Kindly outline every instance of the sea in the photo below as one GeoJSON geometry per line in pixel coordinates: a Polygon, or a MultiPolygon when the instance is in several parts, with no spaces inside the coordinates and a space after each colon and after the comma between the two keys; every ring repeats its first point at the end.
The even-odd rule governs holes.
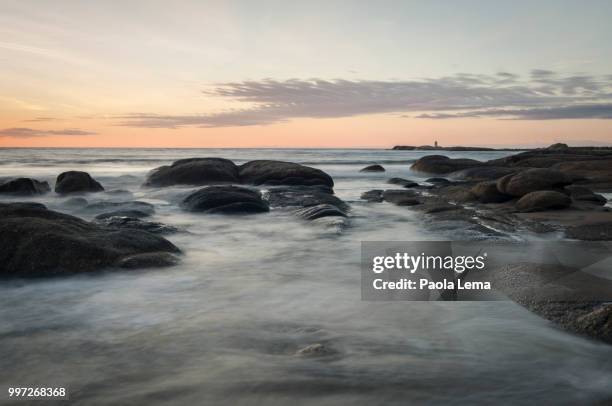
{"type": "MultiPolygon", "coordinates": [[[[360,267],[361,241],[467,240],[479,237],[458,223],[428,221],[419,212],[385,203],[373,204],[359,199],[367,190],[394,188],[385,182],[395,176],[422,182],[429,176],[410,171],[410,164],[431,152],[354,149],[49,149],[0,149],[0,179],[27,176],[53,183],[59,173],[69,170],[88,171],[107,191],[85,196],[89,202],[138,200],[154,204],[156,211],[151,220],[178,227],[181,231],[166,237],[184,252],[180,265],[169,268],[103,272],[45,279],[0,281],[0,387],[2,404],[8,386],[66,387],[71,403],[86,405],[316,405],[497,404],[520,405],[545,404],[609,404],[612,400],[612,346],[571,334],[510,301],[482,302],[371,302],[361,300],[360,267]],[[306,222],[283,210],[248,216],[199,215],[181,211],[177,203],[196,187],[143,188],[146,175],[153,168],[189,157],[224,157],[239,164],[256,159],[273,159],[300,163],[322,169],[334,178],[336,195],[351,205],[350,218],[344,228],[306,222]],[[299,356],[300,349],[320,343],[330,354],[320,357],[299,356]],[[363,173],[358,170],[375,162],[387,168],[385,173],[363,173]]],[[[39,201],[54,210],[92,219],[54,192],[33,199],[1,197],[0,201],[39,201]]],[[[444,152],[446,156],[484,160],[500,158],[515,151],[444,152]]],[[[516,240],[555,239],[559,235],[535,235],[519,232],[508,237],[516,240]]]]}

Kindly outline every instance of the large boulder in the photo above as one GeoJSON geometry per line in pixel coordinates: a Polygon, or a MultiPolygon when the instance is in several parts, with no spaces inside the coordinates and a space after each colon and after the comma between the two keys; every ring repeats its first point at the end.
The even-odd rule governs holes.
{"type": "Polygon", "coordinates": [[[239,167],[239,175],[242,183],[256,185],[303,185],[307,186],[318,185],[333,187],[334,185],[333,179],[326,173],[318,169],[294,163],[288,162],[268,160],[256,160],[245,163],[239,167]]]}
{"type": "Polygon", "coordinates": [[[360,170],[360,172],[385,172],[385,170],[383,166],[376,164],[374,165],[370,165],[360,170]]]}
{"type": "Polygon", "coordinates": [[[528,212],[535,211],[541,211],[557,209],[562,209],[571,206],[571,199],[566,194],[555,191],[543,190],[545,191],[537,191],[526,194],[516,202],[516,208],[520,211],[528,212]]]}
{"type": "Polygon", "coordinates": [[[87,172],[77,171],[62,172],[57,178],[55,186],[55,192],[61,194],[81,193],[98,192],[105,190],[102,185],[91,177],[87,172]]]}
{"type": "Polygon", "coordinates": [[[450,173],[448,176],[454,179],[468,181],[477,181],[496,180],[504,176],[517,172],[519,169],[515,168],[501,167],[490,166],[492,167],[483,166],[485,167],[478,167],[465,169],[450,173]]]}
{"type": "Polygon", "coordinates": [[[612,159],[597,159],[586,161],[566,161],[557,163],[551,168],[564,173],[573,180],[575,184],[578,184],[600,192],[612,192],[612,159]]]}
{"type": "Polygon", "coordinates": [[[411,190],[402,190],[390,189],[386,190],[382,193],[382,197],[384,201],[400,206],[412,206],[417,205],[421,203],[417,196],[415,192],[411,190]]]}
{"type": "Polygon", "coordinates": [[[502,203],[511,200],[513,197],[500,192],[497,188],[496,181],[486,181],[484,182],[480,182],[475,185],[471,188],[471,193],[477,198],[480,203],[502,203]]]}
{"type": "Polygon", "coordinates": [[[157,168],[150,172],[145,183],[146,186],[196,185],[207,185],[240,183],[238,175],[238,168],[231,160],[220,158],[191,158],[175,161],[171,166],[164,166],[157,168]]]}
{"type": "Polygon", "coordinates": [[[44,181],[39,181],[34,179],[28,178],[18,178],[9,181],[0,185],[0,194],[9,194],[22,196],[26,196],[39,195],[44,194],[50,191],[50,188],[48,183],[44,181]]]}
{"type": "Polygon", "coordinates": [[[517,173],[504,176],[497,181],[497,187],[500,192],[509,195],[519,197],[523,196],[531,192],[543,190],[557,190],[567,185],[571,184],[571,180],[563,173],[558,171],[547,169],[538,169],[525,170],[517,173]]]}
{"type": "Polygon", "coordinates": [[[182,201],[181,206],[188,211],[197,212],[227,214],[244,214],[265,212],[269,211],[269,204],[262,199],[261,195],[258,191],[236,186],[210,186],[201,189],[189,195],[182,201]]]}
{"type": "Polygon", "coordinates": [[[170,265],[169,258],[173,258],[172,264],[176,258],[167,254],[177,254],[181,251],[166,239],[148,232],[132,229],[117,229],[100,226],[69,215],[49,210],[44,205],[33,203],[0,204],[0,238],[3,242],[0,246],[0,277],[27,277],[61,275],[92,271],[110,267],[120,267],[125,259],[135,255],[149,254],[147,263],[142,265],[159,266],[170,265]]]}
{"type": "Polygon", "coordinates": [[[469,187],[458,185],[451,185],[440,188],[437,192],[437,195],[447,201],[451,201],[455,202],[464,203],[476,201],[477,199],[476,195],[471,191],[469,187]]]}
{"type": "Polygon", "coordinates": [[[442,155],[428,155],[417,160],[411,167],[412,170],[422,172],[436,174],[445,174],[473,167],[485,166],[488,164],[472,159],[452,159],[442,155]]]}

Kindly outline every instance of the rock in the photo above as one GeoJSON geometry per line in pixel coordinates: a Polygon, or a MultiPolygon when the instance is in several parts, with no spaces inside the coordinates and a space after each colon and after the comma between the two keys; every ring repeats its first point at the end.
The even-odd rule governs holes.
{"type": "Polygon", "coordinates": [[[62,172],[57,178],[55,186],[55,192],[59,194],[82,193],[96,192],[103,191],[104,189],[101,184],[92,178],[87,172],[75,171],[62,172]]]}
{"type": "Polygon", "coordinates": [[[297,351],[295,355],[299,357],[319,357],[332,355],[336,354],[336,351],[324,345],[319,343],[315,343],[307,346],[297,351]]]}
{"type": "Polygon", "coordinates": [[[102,220],[112,218],[122,217],[133,218],[141,218],[148,217],[152,214],[139,210],[116,210],[118,211],[107,212],[96,215],[95,218],[97,220],[102,220]]]}
{"type": "Polygon", "coordinates": [[[243,214],[269,212],[269,204],[262,199],[261,194],[257,191],[241,187],[233,186],[210,186],[201,189],[187,196],[183,201],[181,205],[185,210],[195,212],[233,214],[243,214]]]}
{"type": "Polygon", "coordinates": [[[398,145],[400,146],[395,146],[391,149],[394,150],[415,150],[416,148],[416,146],[408,146],[398,145]]]}
{"type": "Polygon", "coordinates": [[[452,185],[450,186],[446,186],[439,189],[437,194],[441,197],[447,201],[451,201],[463,203],[472,202],[477,200],[477,197],[468,187],[456,185],[452,185]]]}
{"type": "Polygon", "coordinates": [[[425,180],[426,182],[439,185],[448,184],[452,183],[452,182],[445,178],[437,177],[433,177],[425,180]]]}
{"type": "Polygon", "coordinates": [[[571,206],[571,199],[565,194],[555,191],[536,191],[525,194],[516,204],[516,208],[521,211],[543,211],[553,209],[561,209],[571,206]]]}
{"type": "Polygon", "coordinates": [[[177,185],[206,185],[240,183],[238,172],[238,168],[231,160],[220,158],[191,158],[175,161],[171,166],[164,166],[154,169],[147,177],[145,184],[147,186],[160,186],[158,187],[177,185]]]}
{"type": "Polygon", "coordinates": [[[518,168],[498,167],[489,167],[486,166],[482,167],[478,167],[465,169],[450,173],[448,176],[454,179],[468,181],[476,181],[497,180],[497,179],[510,174],[515,173],[519,170],[518,168]]]}
{"type": "Polygon", "coordinates": [[[531,192],[543,190],[557,190],[571,183],[571,180],[563,173],[558,171],[547,169],[529,169],[517,173],[504,176],[497,181],[497,187],[500,192],[509,195],[519,197],[523,196],[531,192]]]}
{"type": "MultiPolygon", "coordinates": [[[[87,205],[84,209],[86,211],[98,214],[107,214],[107,218],[109,213],[126,212],[137,212],[144,213],[143,215],[139,215],[139,217],[146,217],[151,215],[156,211],[152,204],[146,202],[138,201],[115,202],[109,201],[104,201],[87,205]]],[[[123,216],[129,216],[128,214],[123,216]]]]}
{"type": "Polygon", "coordinates": [[[603,195],[597,194],[586,188],[581,186],[567,186],[565,189],[570,192],[571,198],[576,201],[586,202],[602,206],[606,204],[607,200],[603,195]]]}
{"type": "Polygon", "coordinates": [[[439,155],[428,155],[417,160],[411,167],[412,170],[421,172],[437,174],[445,174],[473,167],[486,166],[487,164],[476,160],[468,159],[451,159],[445,156],[439,155]]]}
{"type": "Polygon", "coordinates": [[[341,210],[346,211],[349,209],[349,205],[337,197],[333,195],[333,189],[327,186],[317,185],[319,186],[284,186],[272,187],[264,192],[264,199],[267,200],[271,207],[307,207],[322,204],[331,204],[340,208],[341,210]]]}
{"type": "Polygon", "coordinates": [[[562,161],[552,166],[552,169],[560,171],[564,173],[573,180],[573,183],[587,187],[592,190],[602,192],[612,192],[612,159],[599,159],[588,161],[562,161]]]}
{"type": "Polygon", "coordinates": [[[557,151],[560,150],[568,150],[569,148],[569,146],[567,144],[563,143],[556,143],[551,145],[546,149],[551,150],[557,151]]]}
{"type": "Polygon", "coordinates": [[[0,194],[9,194],[22,196],[26,196],[39,195],[44,194],[50,191],[50,188],[48,183],[44,181],[42,182],[34,179],[28,178],[17,178],[0,185],[0,194]]]}
{"type": "Polygon", "coordinates": [[[394,184],[402,186],[406,188],[415,187],[419,184],[413,181],[401,178],[399,178],[395,177],[388,180],[387,183],[392,184],[394,184]]]}
{"type": "Polygon", "coordinates": [[[239,175],[242,183],[256,185],[302,185],[306,186],[321,185],[332,187],[334,186],[333,179],[327,174],[321,170],[294,163],[280,161],[266,160],[258,160],[245,163],[239,167],[239,175]]]}
{"type": "Polygon", "coordinates": [[[0,246],[0,275],[4,277],[27,277],[61,275],[93,271],[116,266],[124,259],[137,254],[170,253],[176,254],[181,252],[178,248],[162,237],[143,231],[131,229],[112,229],[84,221],[76,217],[49,210],[39,204],[12,203],[14,204],[0,204],[0,240],[4,242],[0,246]]]}
{"type": "Polygon", "coordinates": [[[359,171],[361,172],[385,172],[385,168],[380,165],[376,164],[375,165],[371,165],[364,168],[359,171]]]}
{"type": "Polygon", "coordinates": [[[136,229],[146,231],[155,234],[170,234],[179,231],[176,227],[157,222],[144,221],[134,217],[118,216],[112,216],[95,220],[96,223],[107,227],[136,229]]]}
{"type": "Polygon", "coordinates": [[[408,206],[417,205],[421,203],[416,197],[416,193],[410,190],[385,190],[382,195],[383,200],[394,204],[400,206],[408,206]]]}
{"type": "Polygon", "coordinates": [[[513,197],[499,192],[495,181],[488,181],[484,182],[481,182],[475,185],[471,189],[471,193],[477,198],[480,203],[502,203],[513,199],[513,197]]]}
{"type": "Polygon", "coordinates": [[[117,262],[117,266],[121,268],[131,269],[142,268],[165,267],[176,265],[180,261],[177,256],[167,252],[157,252],[153,253],[148,253],[136,254],[124,257],[117,262]]]}
{"type": "Polygon", "coordinates": [[[306,220],[313,220],[324,217],[335,217],[333,216],[347,217],[346,213],[345,213],[337,207],[333,205],[329,204],[319,204],[319,205],[307,207],[297,210],[293,213],[297,216],[306,220]]]}
{"type": "Polygon", "coordinates": [[[365,192],[361,194],[360,198],[369,202],[373,202],[378,203],[383,202],[383,190],[371,190],[365,192]]]}

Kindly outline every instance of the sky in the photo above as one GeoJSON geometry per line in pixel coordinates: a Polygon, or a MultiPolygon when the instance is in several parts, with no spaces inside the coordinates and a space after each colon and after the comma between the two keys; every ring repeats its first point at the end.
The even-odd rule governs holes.
{"type": "Polygon", "coordinates": [[[534,146],[563,142],[573,145],[612,145],[612,1],[375,1],[107,1],[103,2],[0,0],[0,147],[365,147],[388,148],[394,145],[439,145],[534,146]]]}

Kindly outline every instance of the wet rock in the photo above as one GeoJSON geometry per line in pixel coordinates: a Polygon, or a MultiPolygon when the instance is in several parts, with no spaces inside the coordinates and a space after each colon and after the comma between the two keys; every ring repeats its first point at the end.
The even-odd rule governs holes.
{"type": "Polygon", "coordinates": [[[360,198],[369,202],[371,202],[378,203],[383,202],[383,190],[371,190],[365,192],[361,194],[360,198]]]}
{"type": "Polygon", "coordinates": [[[468,159],[452,159],[442,155],[430,155],[418,159],[411,167],[412,170],[422,172],[436,174],[445,174],[469,168],[481,166],[486,166],[487,164],[476,160],[468,159]]]}
{"type": "Polygon", "coordinates": [[[127,269],[148,268],[169,267],[177,264],[181,261],[176,255],[166,252],[156,252],[154,253],[148,253],[136,254],[124,257],[117,262],[116,266],[127,269]]]}
{"type": "Polygon", "coordinates": [[[360,170],[360,172],[385,172],[385,170],[383,166],[376,164],[374,165],[370,165],[360,170]]]}
{"type": "Polygon", "coordinates": [[[439,185],[443,185],[452,183],[452,182],[445,178],[437,177],[434,177],[426,179],[426,182],[439,185]]]}
{"type": "Polygon", "coordinates": [[[306,186],[321,185],[333,187],[334,183],[332,178],[324,172],[318,169],[294,163],[288,162],[268,160],[256,160],[245,163],[239,167],[239,175],[242,183],[256,185],[302,185],[306,186]]]}
{"type": "MultiPolygon", "coordinates": [[[[144,214],[137,217],[146,217],[152,215],[155,211],[154,205],[146,202],[138,201],[116,202],[104,201],[87,205],[84,209],[89,212],[99,214],[106,214],[106,217],[110,217],[109,213],[126,212],[139,212],[144,214]]],[[[129,216],[128,214],[123,216],[129,216]]]]}
{"type": "Polygon", "coordinates": [[[43,182],[29,178],[16,178],[0,185],[0,194],[8,194],[22,196],[26,196],[41,195],[49,192],[50,188],[48,183],[44,181],[43,182]]]}
{"type": "Polygon", "coordinates": [[[477,196],[467,187],[463,186],[446,186],[437,190],[437,195],[443,198],[447,201],[451,201],[463,203],[472,202],[477,200],[477,196]]]}
{"type": "Polygon", "coordinates": [[[4,277],[28,277],[61,275],[99,270],[104,268],[116,266],[127,257],[138,254],[167,253],[180,254],[179,249],[164,238],[144,231],[131,229],[113,229],[87,222],[76,217],[49,210],[39,204],[0,204],[0,240],[4,241],[0,246],[0,275],[4,277]]]}
{"type": "Polygon", "coordinates": [[[495,181],[488,181],[484,182],[481,182],[473,186],[471,189],[472,194],[477,198],[480,203],[502,203],[513,199],[513,197],[499,192],[495,181]]]}
{"type": "Polygon", "coordinates": [[[571,183],[571,180],[563,173],[558,171],[547,169],[529,169],[517,173],[504,176],[497,181],[497,188],[502,193],[513,196],[520,197],[532,192],[544,190],[558,190],[571,183]]]}
{"type": "Polygon", "coordinates": [[[82,193],[99,192],[104,190],[102,185],[91,177],[87,172],[75,171],[69,171],[60,174],[56,179],[55,192],[59,194],[82,193]]]}
{"type": "Polygon", "coordinates": [[[164,166],[154,169],[147,177],[145,184],[147,186],[154,186],[189,185],[208,185],[221,184],[240,183],[238,172],[238,168],[231,160],[220,158],[191,158],[175,161],[171,166],[164,166]]]}
{"type": "Polygon", "coordinates": [[[541,211],[555,209],[562,209],[571,206],[571,199],[566,195],[562,193],[554,191],[536,191],[525,194],[521,199],[519,199],[516,204],[516,208],[521,211],[541,211]]]}
{"type": "Polygon", "coordinates": [[[347,215],[341,210],[337,207],[333,205],[329,204],[321,204],[314,206],[306,207],[295,211],[294,214],[303,219],[308,220],[313,220],[324,217],[346,217],[347,215]]]}
{"type": "Polygon", "coordinates": [[[338,352],[323,344],[319,343],[315,343],[307,346],[297,351],[295,355],[299,357],[306,357],[310,358],[321,357],[332,355],[334,355],[338,352]]]}
{"type": "Polygon", "coordinates": [[[570,192],[571,198],[576,201],[585,202],[591,203],[597,205],[604,205],[607,203],[607,199],[603,196],[599,194],[593,192],[587,188],[580,186],[567,186],[565,189],[570,192]]]}
{"type": "Polygon", "coordinates": [[[399,185],[404,187],[407,188],[419,186],[417,182],[401,178],[395,177],[388,180],[386,183],[399,185]]]}
{"type": "Polygon", "coordinates": [[[135,217],[117,216],[112,216],[95,220],[96,223],[107,227],[136,229],[146,231],[155,234],[172,234],[179,230],[175,227],[157,222],[145,221],[135,217]]]}
{"type": "Polygon", "coordinates": [[[271,187],[264,192],[264,199],[267,200],[271,207],[307,207],[322,204],[331,204],[345,211],[349,209],[349,205],[337,197],[333,193],[333,189],[327,186],[318,185],[316,186],[287,186],[271,187]]]}
{"type": "Polygon", "coordinates": [[[151,213],[139,210],[118,210],[114,211],[102,213],[95,216],[95,220],[101,220],[118,217],[140,218],[149,217],[151,213]]]}
{"type": "Polygon", "coordinates": [[[603,159],[584,161],[562,161],[552,166],[552,169],[560,171],[564,173],[573,180],[573,183],[579,185],[587,187],[592,190],[603,192],[612,192],[612,158],[610,159],[603,159]]]}
{"type": "Polygon", "coordinates": [[[269,204],[262,199],[261,194],[257,191],[241,187],[233,186],[210,186],[199,190],[187,196],[181,204],[182,208],[188,211],[197,212],[227,214],[245,214],[267,212],[269,211],[269,204]]]}
{"type": "Polygon", "coordinates": [[[409,206],[421,204],[415,192],[411,190],[392,190],[385,190],[382,195],[384,201],[400,206],[409,206]]]}
{"type": "Polygon", "coordinates": [[[496,180],[502,177],[519,171],[518,168],[485,166],[483,167],[478,167],[465,169],[450,173],[448,176],[454,179],[468,181],[477,181],[496,180]]]}

